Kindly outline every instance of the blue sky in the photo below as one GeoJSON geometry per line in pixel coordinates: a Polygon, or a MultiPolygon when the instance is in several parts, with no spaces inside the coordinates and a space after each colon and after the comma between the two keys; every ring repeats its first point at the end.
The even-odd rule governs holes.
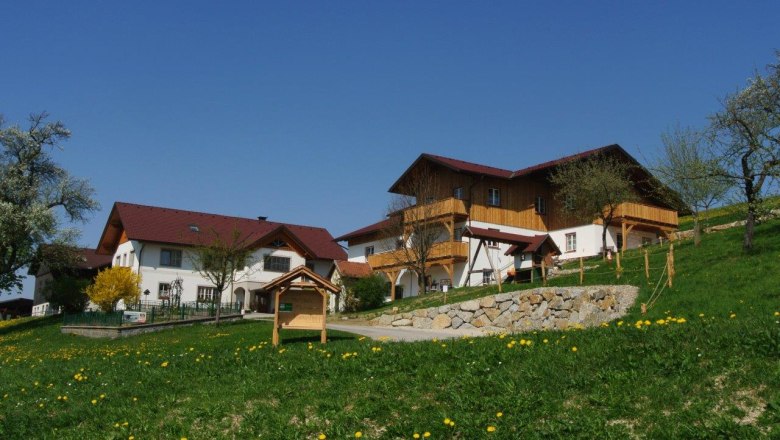
{"type": "Polygon", "coordinates": [[[9,123],[22,122],[28,113],[46,110],[73,130],[73,137],[54,158],[75,175],[91,179],[102,207],[83,228],[82,245],[95,246],[114,200],[251,217],[267,215],[271,220],[325,226],[336,236],[380,219],[388,206],[387,188],[420,153],[428,152],[513,170],[594,147],[617,142],[637,156],[653,157],[659,146],[659,133],[676,124],[699,126],[718,108],[720,98],[742,86],[755,69],[763,69],[780,46],[780,2],[427,2],[111,2],[13,1],[0,7],[0,36],[3,43],[0,76],[0,111],[9,123]]]}

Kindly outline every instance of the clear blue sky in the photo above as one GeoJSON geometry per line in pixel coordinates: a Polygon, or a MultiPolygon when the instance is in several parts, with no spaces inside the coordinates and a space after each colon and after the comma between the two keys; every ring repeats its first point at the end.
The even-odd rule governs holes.
{"type": "Polygon", "coordinates": [[[28,113],[46,110],[73,130],[73,138],[54,157],[75,175],[91,179],[102,207],[83,228],[82,245],[95,246],[114,200],[243,216],[267,215],[271,220],[325,226],[336,236],[382,218],[388,201],[387,188],[420,153],[429,152],[505,168],[516,169],[608,143],[619,143],[633,154],[653,155],[659,145],[659,133],[675,124],[702,125],[719,104],[719,98],[743,85],[752,72],[772,61],[780,42],[780,2],[454,2],[372,2],[144,2],[10,1],[0,8],[1,67],[0,72],[0,110],[8,122],[22,122],[28,113]]]}

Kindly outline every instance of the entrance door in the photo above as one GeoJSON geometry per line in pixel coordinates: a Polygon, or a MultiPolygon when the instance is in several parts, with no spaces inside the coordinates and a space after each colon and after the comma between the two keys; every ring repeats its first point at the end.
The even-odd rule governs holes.
{"type": "Polygon", "coordinates": [[[274,313],[273,303],[270,292],[256,292],[257,304],[257,311],[261,313],[274,313]]]}

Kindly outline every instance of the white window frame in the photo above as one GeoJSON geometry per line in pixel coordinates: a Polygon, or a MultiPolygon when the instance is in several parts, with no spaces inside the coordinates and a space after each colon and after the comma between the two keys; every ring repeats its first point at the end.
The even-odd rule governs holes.
{"type": "Polygon", "coordinates": [[[498,188],[488,188],[487,205],[492,206],[501,206],[501,202],[500,189],[498,188]]]}
{"type": "Polygon", "coordinates": [[[170,299],[171,294],[172,290],[171,288],[171,284],[169,283],[160,282],[159,284],[158,282],[158,299],[170,299]]]}
{"type": "Polygon", "coordinates": [[[464,200],[464,188],[462,187],[455,187],[453,190],[453,197],[456,199],[460,200],[464,200]]]}
{"type": "Polygon", "coordinates": [[[216,288],[212,286],[197,286],[197,302],[208,302],[210,303],[215,301],[216,295],[216,288]]]}
{"type": "Polygon", "coordinates": [[[566,241],[566,252],[575,252],[577,247],[577,241],[576,232],[572,232],[574,233],[568,233],[565,235],[566,241]]]}
{"type": "Polygon", "coordinates": [[[267,255],[264,257],[263,266],[265,271],[272,272],[284,273],[289,272],[291,265],[291,258],[289,257],[267,255]],[[286,260],[287,269],[285,270],[278,267],[283,262],[281,261],[286,260]]]}
{"type": "Polygon", "coordinates": [[[364,249],[364,256],[367,257],[371,255],[374,255],[375,251],[375,249],[373,245],[369,246],[366,246],[364,249]]]}

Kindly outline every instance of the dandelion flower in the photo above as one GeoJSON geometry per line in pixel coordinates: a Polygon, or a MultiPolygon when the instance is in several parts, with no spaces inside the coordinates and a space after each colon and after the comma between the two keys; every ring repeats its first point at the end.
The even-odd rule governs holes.
{"type": "Polygon", "coordinates": [[[97,404],[97,400],[96,399],[92,399],[91,402],[92,405],[96,405],[97,404]]]}
{"type": "Polygon", "coordinates": [[[355,431],[354,437],[357,438],[362,438],[363,435],[361,431],[357,431],[356,433],[355,431]]]}
{"type": "Polygon", "coordinates": [[[486,431],[489,433],[495,432],[496,431],[496,427],[494,426],[487,426],[486,431]]]}
{"type": "Polygon", "coordinates": [[[328,437],[323,433],[320,433],[318,437],[319,440],[324,440],[328,437]]]}
{"type": "Polygon", "coordinates": [[[169,365],[169,361],[165,361],[161,363],[161,367],[165,368],[169,365]]]}
{"type": "Polygon", "coordinates": [[[496,417],[501,418],[503,416],[503,412],[497,412],[496,415],[496,417]]]}
{"type": "Polygon", "coordinates": [[[451,421],[449,418],[445,418],[443,421],[443,422],[445,425],[449,425],[451,421]]]}
{"type": "Polygon", "coordinates": [[[423,437],[426,438],[430,437],[431,435],[431,433],[426,431],[425,433],[424,431],[423,437]]]}
{"type": "Polygon", "coordinates": [[[575,346],[574,345],[571,349],[572,352],[577,352],[577,347],[575,346]]]}
{"type": "Polygon", "coordinates": [[[418,433],[414,433],[413,436],[414,439],[418,439],[420,438],[420,434],[418,433]]]}

